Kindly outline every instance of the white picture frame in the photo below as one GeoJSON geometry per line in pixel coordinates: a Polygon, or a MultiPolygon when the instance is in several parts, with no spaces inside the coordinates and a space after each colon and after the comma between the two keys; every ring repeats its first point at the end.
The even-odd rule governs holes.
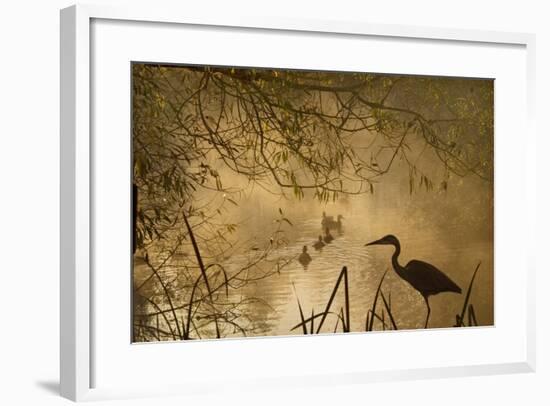
{"type": "MultiPolygon", "coordinates": [[[[182,10],[159,10],[154,7],[113,8],[102,6],[76,5],[61,11],[61,277],[60,317],[61,395],[76,401],[105,397],[136,396],[154,394],[154,390],[141,391],[125,388],[93,389],[93,377],[90,372],[95,361],[92,340],[94,325],[91,315],[94,285],[91,276],[93,257],[92,231],[94,227],[91,206],[92,197],[91,170],[93,152],[91,146],[91,76],[92,56],[91,29],[93,20],[104,20],[124,22],[164,23],[210,27],[239,27],[254,30],[275,30],[290,33],[309,32],[328,35],[345,34],[378,38],[403,38],[423,40],[434,40],[467,45],[479,43],[524,46],[527,59],[525,141],[525,189],[530,234],[527,239],[534,242],[535,206],[535,163],[534,98],[535,75],[534,68],[535,37],[531,34],[374,24],[336,21],[298,20],[258,17],[253,19],[229,19],[218,16],[186,16],[182,10]]],[[[342,383],[347,382],[359,383],[377,380],[410,379],[507,373],[535,371],[535,263],[533,250],[526,241],[528,263],[522,271],[526,274],[525,313],[525,358],[517,362],[508,362],[427,368],[422,367],[381,371],[350,371],[345,374],[304,375],[298,384],[342,383]]],[[[282,376],[276,380],[264,380],[266,386],[296,383],[289,377],[282,376]]],[[[182,382],[168,390],[172,393],[183,393],[186,385],[182,382]]],[[[207,390],[207,386],[197,385],[198,390],[207,390]]],[[[159,388],[157,392],[165,392],[169,389],[159,388]]]]}

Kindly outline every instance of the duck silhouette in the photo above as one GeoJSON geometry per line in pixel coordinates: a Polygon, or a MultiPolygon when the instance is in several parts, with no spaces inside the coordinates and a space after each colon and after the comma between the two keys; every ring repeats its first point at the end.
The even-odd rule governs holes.
{"type": "Polygon", "coordinates": [[[325,245],[324,241],[323,243],[323,238],[320,234],[318,238],[318,239],[313,245],[313,246],[315,249],[316,250],[321,250],[325,245]]]}
{"type": "Polygon", "coordinates": [[[321,223],[322,227],[326,229],[326,228],[336,230],[341,230],[342,226],[342,222],[341,220],[345,218],[340,214],[337,217],[337,221],[336,219],[335,221],[333,216],[327,216],[325,212],[323,212],[323,215],[321,223]]]}
{"type": "Polygon", "coordinates": [[[327,227],[325,230],[325,235],[323,239],[326,244],[331,243],[334,239],[330,232],[330,229],[327,227]]]}
{"type": "Polygon", "coordinates": [[[305,270],[306,269],[308,265],[312,260],[311,256],[307,253],[307,246],[303,246],[303,250],[299,257],[298,256],[298,261],[301,263],[305,270]]]}
{"type": "Polygon", "coordinates": [[[334,220],[333,216],[328,216],[327,217],[326,212],[323,211],[322,216],[321,224],[323,227],[324,228],[327,223],[334,220]]]}

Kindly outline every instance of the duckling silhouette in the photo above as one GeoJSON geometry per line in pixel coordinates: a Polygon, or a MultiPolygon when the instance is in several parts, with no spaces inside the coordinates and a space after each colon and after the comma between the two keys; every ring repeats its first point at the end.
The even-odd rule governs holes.
{"type": "Polygon", "coordinates": [[[313,246],[315,249],[316,250],[321,250],[325,245],[325,243],[323,241],[323,237],[320,235],[319,234],[318,240],[313,245],[313,246]]]}
{"type": "Polygon", "coordinates": [[[303,250],[299,257],[298,256],[298,261],[301,263],[305,270],[306,269],[308,265],[312,260],[311,256],[307,253],[307,246],[303,246],[303,250]]]}
{"type": "Polygon", "coordinates": [[[334,238],[331,234],[329,228],[326,228],[325,235],[324,239],[323,239],[326,244],[327,244],[333,241],[334,239],[334,238]]]}

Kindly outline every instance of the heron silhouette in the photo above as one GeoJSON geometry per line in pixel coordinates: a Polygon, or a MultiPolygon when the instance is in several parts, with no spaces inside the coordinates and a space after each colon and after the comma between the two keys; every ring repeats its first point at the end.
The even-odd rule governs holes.
{"type": "Polygon", "coordinates": [[[393,235],[386,235],[385,237],[367,244],[364,246],[377,245],[393,245],[395,248],[392,258],[392,265],[397,275],[407,282],[423,296],[427,307],[427,314],[425,324],[425,328],[427,328],[431,310],[429,303],[429,296],[445,292],[463,293],[461,288],[446,275],[434,266],[428,263],[417,260],[412,260],[404,267],[399,264],[398,259],[401,249],[399,240],[393,235]]]}

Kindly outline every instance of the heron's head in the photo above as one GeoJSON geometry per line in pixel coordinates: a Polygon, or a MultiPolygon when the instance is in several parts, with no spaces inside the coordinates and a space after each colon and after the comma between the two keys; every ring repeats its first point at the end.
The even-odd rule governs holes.
{"type": "Polygon", "coordinates": [[[378,240],[365,244],[365,246],[376,245],[391,245],[398,246],[399,242],[397,238],[393,235],[387,235],[382,238],[378,240]]]}

